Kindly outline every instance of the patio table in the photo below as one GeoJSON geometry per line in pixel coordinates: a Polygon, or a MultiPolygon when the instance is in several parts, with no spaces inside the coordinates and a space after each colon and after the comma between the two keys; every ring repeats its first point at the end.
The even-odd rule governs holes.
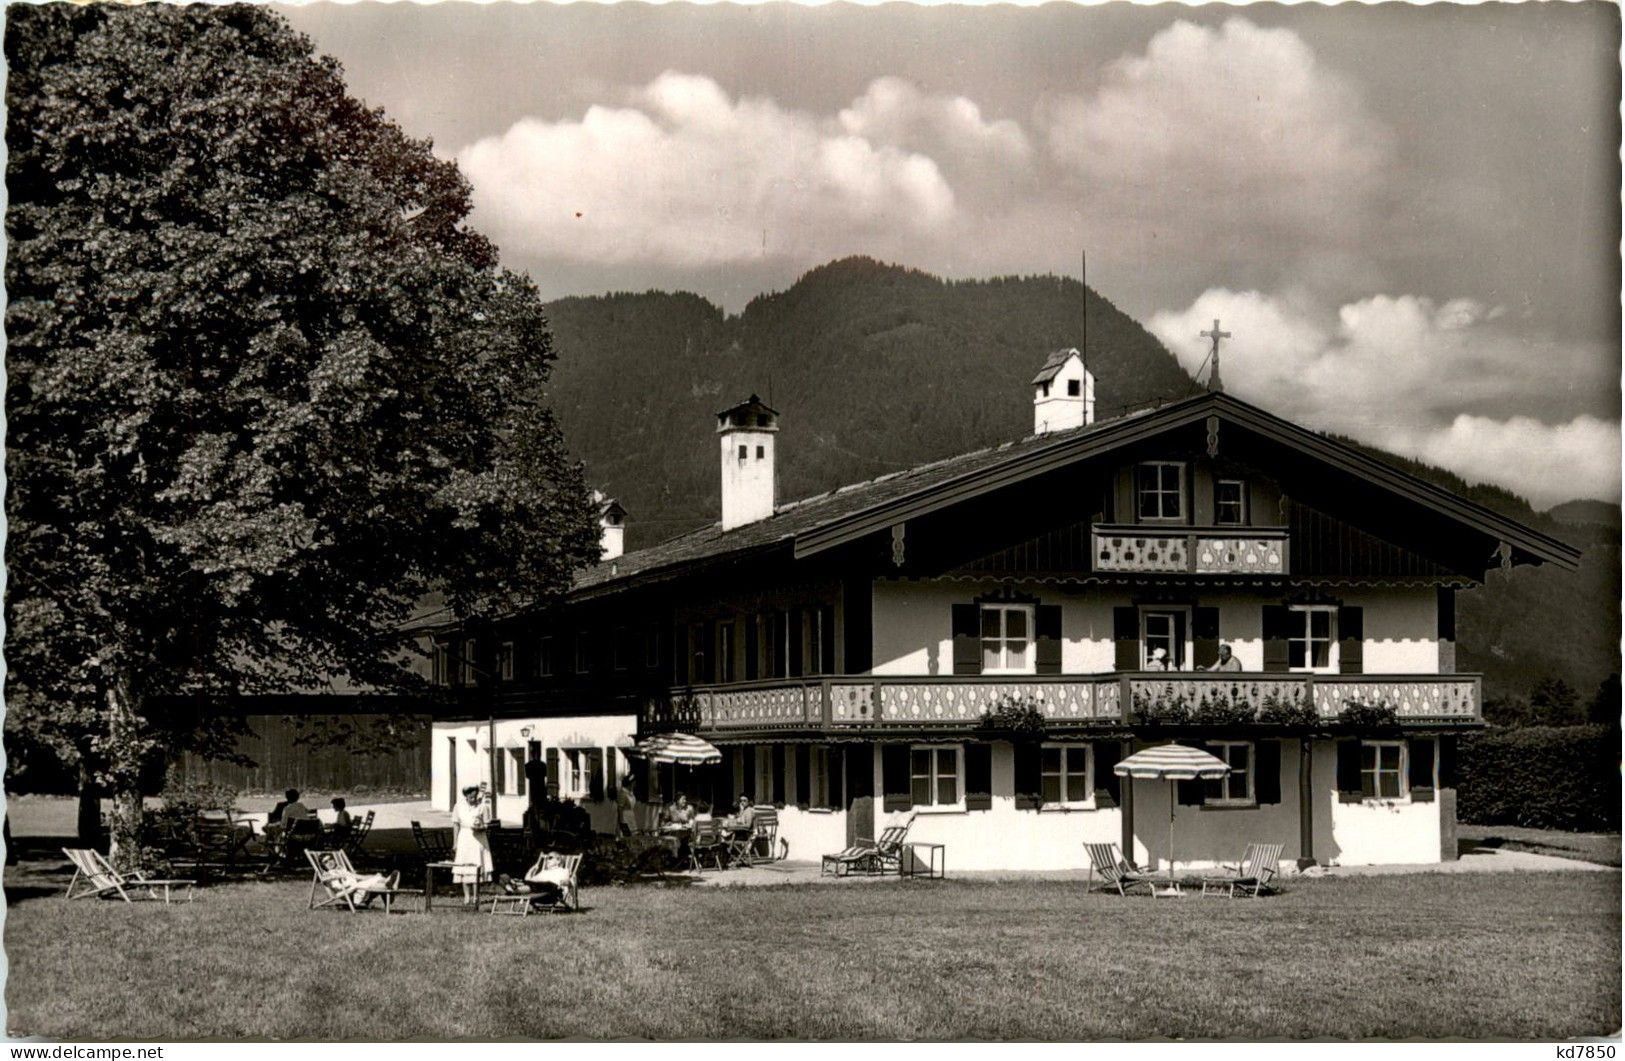
{"type": "MultiPolygon", "coordinates": [[[[462,866],[475,867],[474,863],[460,863],[448,860],[430,862],[425,865],[424,893],[423,908],[424,913],[431,913],[435,886],[434,875],[436,870],[446,869],[449,874],[457,868],[462,866]]],[[[485,879],[484,871],[479,871],[478,878],[482,884],[485,879]]],[[[478,910],[477,905],[469,909],[478,910]]]]}

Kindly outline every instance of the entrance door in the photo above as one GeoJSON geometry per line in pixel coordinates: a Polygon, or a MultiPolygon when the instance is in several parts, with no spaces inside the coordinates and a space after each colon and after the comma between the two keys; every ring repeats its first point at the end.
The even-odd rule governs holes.
{"type": "Polygon", "coordinates": [[[455,810],[459,793],[457,774],[457,746],[455,737],[447,737],[447,775],[449,784],[448,789],[448,809],[455,810]]]}

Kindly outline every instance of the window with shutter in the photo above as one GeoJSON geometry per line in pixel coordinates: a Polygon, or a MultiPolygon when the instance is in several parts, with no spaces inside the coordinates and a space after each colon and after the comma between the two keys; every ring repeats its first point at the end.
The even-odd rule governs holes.
{"type": "MultiPolygon", "coordinates": [[[[910,804],[914,807],[929,807],[939,809],[964,809],[963,793],[964,789],[961,749],[959,745],[911,745],[908,750],[910,804]]],[[[888,790],[888,810],[891,795],[888,790]]]]}
{"type": "Polygon", "coordinates": [[[1092,808],[1094,789],[1091,764],[1091,745],[1078,743],[1045,743],[1039,748],[1040,780],[1039,796],[1042,804],[1076,808],[1092,808]]]}
{"type": "Polygon", "coordinates": [[[1232,771],[1224,778],[1209,780],[1204,783],[1204,804],[1211,806],[1252,806],[1257,804],[1255,785],[1256,778],[1253,742],[1222,740],[1208,742],[1206,746],[1209,752],[1229,765],[1232,771]]]}
{"type": "Polygon", "coordinates": [[[980,605],[980,645],[981,655],[980,674],[1033,674],[1035,667],[1035,657],[1033,640],[1034,608],[1029,604],[999,604],[980,605]]]}
{"type": "Polygon", "coordinates": [[[1288,607],[1287,634],[1288,670],[1295,672],[1334,673],[1338,672],[1337,607],[1328,605],[1292,605],[1288,607]]]}
{"type": "Polygon", "coordinates": [[[1406,790],[1404,743],[1399,741],[1363,741],[1361,747],[1361,793],[1364,798],[1399,799],[1404,797],[1406,790]]]}

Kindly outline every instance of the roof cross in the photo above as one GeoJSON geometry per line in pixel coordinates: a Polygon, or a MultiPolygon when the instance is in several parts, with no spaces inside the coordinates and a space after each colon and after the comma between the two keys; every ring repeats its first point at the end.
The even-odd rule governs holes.
{"type": "Polygon", "coordinates": [[[1212,331],[1205,330],[1200,333],[1201,338],[1210,338],[1212,342],[1211,357],[1212,366],[1207,388],[1211,391],[1223,391],[1220,375],[1220,343],[1222,339],[1232,338],[1232,333],[1220,330],[1220,319],[1214,319],[1212,331]]]}

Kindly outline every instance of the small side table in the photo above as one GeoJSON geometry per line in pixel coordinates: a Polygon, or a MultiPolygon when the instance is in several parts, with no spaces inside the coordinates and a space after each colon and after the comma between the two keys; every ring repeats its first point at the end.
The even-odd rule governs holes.
{"type": "MultiPolygon", "coordinates": [[[[426,914],[432,912],[432,906],[435,887],[434,876],[436,871],[443,869],[449,873],[460,866],[474,867],[474,863],[459,863],[451,861],[437,861],[426,864],[425,869],[423,910],[426,914]]],[[[477,878],[483,882],[485,876],[482,871],[477,878]]]]}
{"type": "Polygon", "coordinates": [[[945,845],[941,843],[923,842],[906,842],[903,846],[903,856],[899,861],[900,876],[924,876],[930,879],[945,879],[945,845]],[[924,852],[923,859],[920,852],[924,852]]]}

